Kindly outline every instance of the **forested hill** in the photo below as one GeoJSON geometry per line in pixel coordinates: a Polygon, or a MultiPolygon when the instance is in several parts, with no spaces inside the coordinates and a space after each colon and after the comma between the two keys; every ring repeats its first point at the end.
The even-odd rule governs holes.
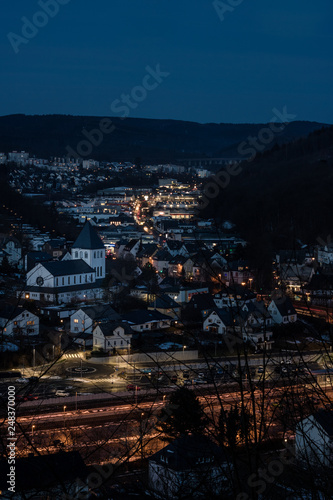
{"type": "Polygon", "coordinates": [[[202,214],[206,217],[218,216],[222,219],[231,219],[251,241],[260,240],[269,245],[290,247],[299,238],[303,243],[316,244],[319,237],[324,238],[333,232],[333,126],[313,132],[307,137],[282,146],[275,146],[272,150],[257,156],[253,161],[241,163],[238,175],[232,176],[229,183],[215,198],[211,200],[202,214]]]}
{"type": "MultiPolygon", "coordinates": [[[[98,160],[121,161],[134,161],[138,156],[142,162],[159,161],[173,161],[191,157],[239,157],[238,146],[250,136],[257,136],[262,128],[267,126],[263,124],[216,124],[212,123],[204,124],[174,120],[164,120],[128,118],[124,119],[116,118],[109,118],[115,128],[111,133],[103,134],[103,139],[99,145],[93,147],[89,156],[98,160]]],[[[80,141],[87,139],[82,132],[84,128],[88,133],[93,129],[99,129],[101,117],[91,117],[64,115],[16,115],[0,116],[0,151],[24,150],[37,157],[64,156],[68,154],[67,146],[76,151],[80,141]]],[[[272,147],[276,142],[280,144],[308,134],[314,130],[321,128],[322,124],[314,122],[296,121],[290,123],[282,132],[274,136],[274,140],[268,147],[272,147]]]]}

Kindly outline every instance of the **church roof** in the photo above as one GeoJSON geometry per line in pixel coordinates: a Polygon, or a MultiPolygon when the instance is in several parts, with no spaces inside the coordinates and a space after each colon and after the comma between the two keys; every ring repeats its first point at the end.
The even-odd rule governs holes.
{"type": "Polygon", "coordinates": [[[84,226],[79,235],[71,248],[90,249],[88,250],[95,249],[103,249],[105,248],[103,243],[96,231],[88,220],[84,226]]]}
{"type": "Polygon", "coordinates": [[[81,259],[76,260],[59,261],[43,262],[42,264],[45,269],[53,276],[61,276],[81,274],[90,273],[95,272],[86,262],[81,259]]]}

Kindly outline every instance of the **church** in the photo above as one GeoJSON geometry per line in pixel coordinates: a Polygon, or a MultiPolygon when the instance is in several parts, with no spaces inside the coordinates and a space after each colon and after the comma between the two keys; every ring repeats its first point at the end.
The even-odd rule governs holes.
{"type": "Polygon", "coordinates": [[[88,300],[101,299],[103,296],[103,283],[105,276],[105,246],[90,222],[87,220],[79,235],[73,245],[70,252],[65,255],[61,261],[56,261],[40,262],[27,273],[27,285],[25,290],[21,295],[22,298],[57,304],[88,300]]]}

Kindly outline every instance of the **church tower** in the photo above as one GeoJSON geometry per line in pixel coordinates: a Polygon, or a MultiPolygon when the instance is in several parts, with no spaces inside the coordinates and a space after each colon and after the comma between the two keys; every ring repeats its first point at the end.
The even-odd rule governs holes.
{"type": "Polygon", "coordinates": [[[105,246],[94,228],[89,221],[86,221],[82,230],[73,245],[71,251],[71,255],[73,260],[81,259],[85,261],[89,266],[95,270],[96,280],[105,278],[105,246]]]}

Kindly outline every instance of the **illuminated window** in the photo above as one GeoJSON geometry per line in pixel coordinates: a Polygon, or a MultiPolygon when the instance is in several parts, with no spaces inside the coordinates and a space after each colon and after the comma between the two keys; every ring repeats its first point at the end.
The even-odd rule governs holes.
{"type": "Polygon", "coordinates": [[[78,319],[74,319],[74,323],[78,323],[80,321],[78,319]]]}

